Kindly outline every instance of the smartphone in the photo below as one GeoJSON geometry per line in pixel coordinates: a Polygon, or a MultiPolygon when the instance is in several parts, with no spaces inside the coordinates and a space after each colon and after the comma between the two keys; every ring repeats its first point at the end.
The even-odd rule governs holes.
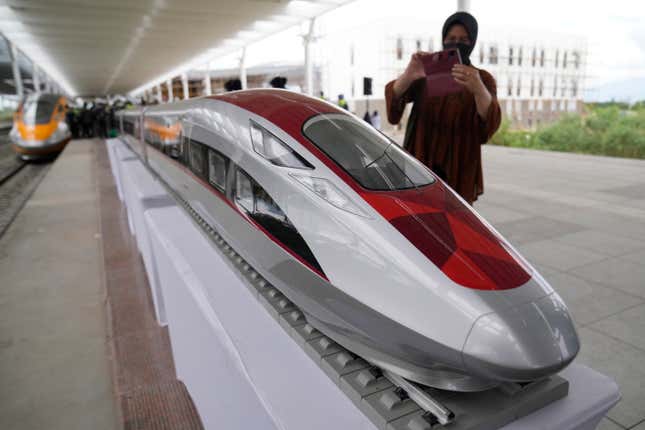
{"type": "Polygon", "coordinates": [[[424,55],[421,58],[424,68],[426,76],[426,96],[433,97],[443,96],[461,91],[463,87],[455,81],[452,75],[452,69],[454,65],[462,63],[458,49],[451,49],[424,55]]]}

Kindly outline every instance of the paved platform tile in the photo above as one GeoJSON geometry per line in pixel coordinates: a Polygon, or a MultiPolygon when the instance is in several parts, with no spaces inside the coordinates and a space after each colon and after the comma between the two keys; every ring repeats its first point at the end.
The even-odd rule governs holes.
{"type": "Polygon", "coordinates": [[[539,241],[572,233],[584,230],[586,228],[571,222],[562,221],[540,215],[514,221],[498,223],[494,226],[509,240],[511,244],[516,245],[539,241]]]}
{"type": "Polygon", "coordinates": [[[612,378],[618,383],[622,396],[621,401],[607,414],[610,418],[623,426],[628,428],[637,424],[645,419],[645,403],[643,399],[643,381],[645,381],[645,352],[625,343],[584,327],[579,329],[582,347],[576,362],[584,364],[612,378]]]}
{"type": "Polygon", "coordinates": [[[601,254],[612,256],[617,256],[645,248],[645,242],[598,231],[590,230],[585,230],[579,232],[567,234],[553,239],[565,245],[573,246],[601,254]]]}
{"type": "Polygon", "coordinates": [[[594,263],[572,269],[571,273],[579,277],[592,281],[598,282],[640,297],[645,297],[645,265],[635,263],[621,257],[616,257],[601,261],[600,263],[594,263]]]}
{"type": "Polygon", "coordinates": [[[592,324],[591,328],[635,346],[645,351],[645,304],[631,308],[607,318],[601,320],[592,324]]]}
{"type": "Polygon", "coordinates": [[[601,284],[579,278],[565,273],[555,275],[545,278],[561,296],[572,313],[576,323],[584,325],[604,318],[626,309],[630,308],[641,303],[645,303],[645,299],[619,291],[601,284]]]}
{"type": "Polygon", "coordinates": [[[522,254],[528,260],[557,270],[564,271],[591,263],[599,262],[607,258],[605,255],[559,243],[554,240],[545,240],[524,244],[519,247],[522,254]]]}

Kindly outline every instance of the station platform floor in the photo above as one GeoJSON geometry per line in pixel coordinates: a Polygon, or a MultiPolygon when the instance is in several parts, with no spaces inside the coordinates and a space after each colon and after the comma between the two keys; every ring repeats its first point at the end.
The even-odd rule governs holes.
{"type": "Polygon", "coordinates": [[[145,271],[134,240],[128,229],[125,210],[118,198],[105,145],[100,139],[72,141],[65,149],[0,241],[0,430],[51,429],[201,429],[201,423],[184,385],[176,379],[167,328],[159,327],[156,322],[145,271]]]}
{"type": "MultiPolygon", "coordinates": [[[[144,271],[129,233],[124,212],[116,194],[102,140],[74,140],[60,156],[18,217],[0,239],[0,429],[26,429],[201,428],[183,384],[175,379],[166,330],[156,326],[144,271]]],[[[601,423],[601,430],[632,429],[645,430],[645,249],[645,161],[619,159],[484,146],[485,193],[474,206],[531,261],[564,298],[575,317],[583,345],[578,361],[616,379],[624,398],[601,423]]]]}

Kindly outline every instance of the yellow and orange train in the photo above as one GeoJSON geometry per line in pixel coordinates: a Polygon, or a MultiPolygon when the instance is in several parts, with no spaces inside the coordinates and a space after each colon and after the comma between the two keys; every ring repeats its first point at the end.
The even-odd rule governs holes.
{"type": "Polygon", "coordinates": [[[14,150],[23,160],[30,160],[54,156],[62,151],[71,138],[69,128],[66,122],[66,99],[58,94],[29,94],[14,115],[14,124],[9,136],[14,150]]]}

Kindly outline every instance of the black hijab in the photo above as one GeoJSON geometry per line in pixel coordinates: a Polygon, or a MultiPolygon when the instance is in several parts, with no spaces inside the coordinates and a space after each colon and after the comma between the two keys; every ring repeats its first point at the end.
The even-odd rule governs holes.
{"type": "Polygon", "coordinates": [[[469,36],[471,42],[469,45],[461,43],[449,44],[443,44],[444,49],[456,48],[459,49],[463,64],[470,65],[470,55],[474,48],[477,39],[478,31],[478,24],[475,18],[470,14],[466,12],[457,12],[447,18],[443,26],[442,33],[442,44],[451,27],[457,24],[461,24],[465,29],[469,36]]]}

